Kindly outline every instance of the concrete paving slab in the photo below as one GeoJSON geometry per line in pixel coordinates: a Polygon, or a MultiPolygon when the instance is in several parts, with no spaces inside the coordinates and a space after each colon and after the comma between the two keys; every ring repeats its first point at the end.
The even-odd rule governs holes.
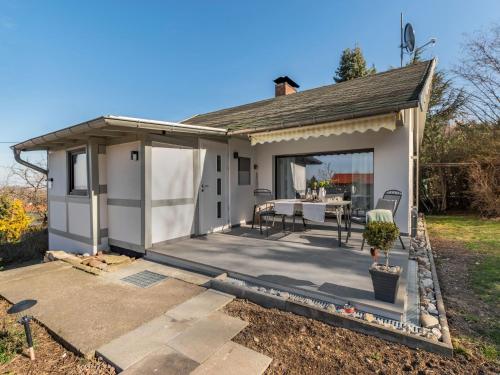
{"type": "Polygon", "coordinates": [[[260,375],[265,371],[271,362],[272,358],[233,342],[229,341],[224,345],[215,353],[192,372],[191,375],[260,375]]]}
{"type": "Polygon", "coordinates": [[[168,342],[168,346],[190,358],[200,363],[204,361],[245,327],[248,323],[239,319],[231,317],[220,312],[215,312],[207,317],[198,321],[174,338],[168,342]]]}
{"type": "Polygon", "coordinates": [[[224,293],[209,289],[166,312],[166,315],[177,321],[184,322],[192,322],[207,316],[217,310],[218,310],[234,299],[234,297],[224,293]]]}
{"type": "Polygon", "coordinates": [[[175,279],[168,279],[149,288],[144,289],[130,285],[111,282],[99,276],[95,276],[67,266],[59,267],[52,262],[41,265],[35,269],[28,269],[24,278],[19,270],[1,272],[3,280],[0,284],[0,294],[13,303],[30,298],[37,299],[38,303],[30,312],[71,347],[86,356],[93,356],[95,349],[132,330],[164,313],[171,308],[202,292],[204,288],[175,279]],[[11,271],[15,277],[8,281],[11,271]]]}
{"type": "Polygon", "coordinates": [[[189,326],[185,323],[177,322],[164,314],[154,319],[123,335],[102,346],[96,350],[96,355],[100,356],[119,370],[124,370],[128,368],[145,357],[150,353],[166,345],[167,342],[189,326]]]}
{"type": "Polygon", "coordinates": [[[168,347],[163,347],[151,353],[143,359],[128,369],[121,373],[123,375],[186,375],[191,373],[191,371],[197,367],[198,363],[192,360],[168,347]]]}

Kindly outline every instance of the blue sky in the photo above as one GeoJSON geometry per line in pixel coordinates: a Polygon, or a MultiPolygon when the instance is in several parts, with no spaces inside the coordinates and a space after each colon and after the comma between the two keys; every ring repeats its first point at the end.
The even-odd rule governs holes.
{"type": "MultiPolygon", "coordinates": [[[[406,20],[412,22],[416,31],[417,46],[432,37],[438,37],[438,44],[426,52],[425,57],[438,56],[440,68],[450,68],[460,56],[460,45],[463,35],[500,21],[500,0],[452,1],[221,1],[28,1],[0,0],[0,142],[19,141],[105,114],[123,115],[177,121],[195,114],[272,97],[274,93],[272,79],[287,74],[301,85],[301,90],[331,83],[342,49],[359,43],[369,64],[374,64],[379,71],[399,65],[399,12],[404,11],[406,20]]],[[[13,163],[6,144],[0,144],[0,166],[13,163]]]]}

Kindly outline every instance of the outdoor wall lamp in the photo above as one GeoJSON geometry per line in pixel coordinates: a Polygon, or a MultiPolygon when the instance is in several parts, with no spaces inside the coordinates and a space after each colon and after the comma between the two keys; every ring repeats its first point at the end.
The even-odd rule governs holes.
{"type": "Polygon", "coordinates": [[[239,153],[237,152],[233,152],[233,157],[234,159],[238,159],[239,157],[239,153]]]}
{"type": "Polygon", "coordinates": [[[130,159],[134,161],[138,161],[139,159],[139,151],[131,151],[130,155],[130,159]]]}
{"type": "Polygon", "coordinates": [[[54,179],[52,178],[48,178],[47,183],[47,185],[48,189],[52,189],[54,179]]]}

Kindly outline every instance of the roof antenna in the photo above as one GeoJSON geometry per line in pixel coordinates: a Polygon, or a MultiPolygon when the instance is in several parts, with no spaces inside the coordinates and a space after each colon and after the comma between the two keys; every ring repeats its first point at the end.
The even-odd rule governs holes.
{"type": "Polygon", "coordinates": [[[404,50],[411,54],[415,49],[415,36],[414,31],[412,25],[407,22],[403,29],[403,12],[400,15],[400,66],[403,67],[403,62],[404,50]]]}
{"type": "Polygon", "coordinates": [[[411,24],[407,22],[403,29],[403,13],[400,14],[400,63],[403,68],[403,63],[404,51],[406,50],[407,53],[414,56],[425,49],[427,46],[436,44],[437,40],[436,38],[432,38],[427,42],[419,47],[415,47],[415,35],[414,30],[411,24]]]}

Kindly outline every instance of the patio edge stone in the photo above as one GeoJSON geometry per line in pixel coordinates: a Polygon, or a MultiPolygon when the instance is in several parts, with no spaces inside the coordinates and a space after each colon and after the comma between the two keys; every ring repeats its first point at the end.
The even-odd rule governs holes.
{"type": "Polygon", "coordinates": [[[425,217],[422,217],[422,222],[424,226],[424,230],[431,270],[433,282],[434,282],[434,289],[436,301],[436,306],[439,314],[438,316],[439,322],[441,326],[442,338],[442,342],[452,347],[453,351],[451,336],[446,315],[445,307],[440,287],[437,271],[434,260],[434,255],[432,249],[432,247],[428,233],[425,217]]]}
{"type": "Polygon", "coordinates": [[[234,295],[241,299],[245,299],[260,305],[266,308],[275,308],[317,320],[327,324],[352,330],[357,332],[374,336],[393,342],[405,345],[414,349],[421,349],[432,352],[451,357],[453,354],[453,348],[450,343],[440,342],[436,342],[422,337],[409,334],[354,318],[336,313],[329,312],[307,305],[297,302],[283,299],[276,296],[260,293],[245,287],[232,284],[219,280],[212,279],[210,283],[210,287],[217,290],[234,295]]]}

